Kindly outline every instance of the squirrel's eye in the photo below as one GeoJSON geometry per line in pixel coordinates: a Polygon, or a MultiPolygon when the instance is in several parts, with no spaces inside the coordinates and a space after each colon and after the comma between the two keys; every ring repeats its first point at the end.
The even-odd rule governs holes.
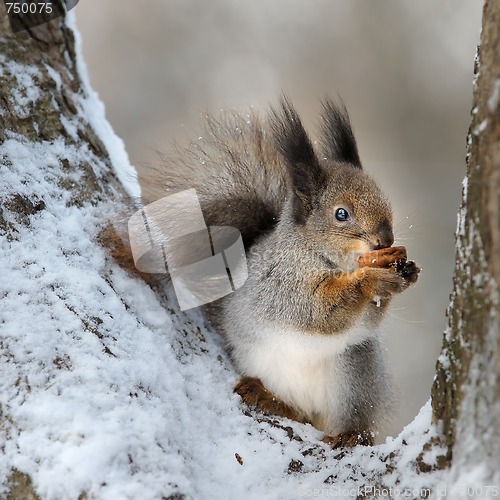
{"type": "Polygon", "coordinates": [[[338,221],[343,222],[347,221],[350,217],[348,211],[344,208],[338,208],[335,213],[335,216],[338,221]]]}

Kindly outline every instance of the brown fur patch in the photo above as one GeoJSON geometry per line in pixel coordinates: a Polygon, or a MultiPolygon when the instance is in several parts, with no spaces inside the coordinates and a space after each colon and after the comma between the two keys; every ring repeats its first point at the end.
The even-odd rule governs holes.
{"type": "Polygon", "coordinates": [[[393,295],[401,292],[409,286],[413,281],[400,274],[397,267],[383,268],[371,268],[367,267],[358,269],[351,273],[330,276],[321,278],[317,276],[310,278],[310,286],[314,291],[312,295],[315,303],[313,320],[310,327],[311,331],[335,333],[337,331],[343,331],[355,322],[363,312],[375,303],[379,305],[377,313],[384,311],[393,295]]]}
{"type": "Polygon", "coordinates": [[[154,275],[138,271],[135,266],[129,241],[126,233],[120,234],[114,225],[110,224],[100,231],[97,237],[99,243],[108,250],[112,258],[125,270],[139,277],[148,283],[152,284],[156,282],[154,275]]]}

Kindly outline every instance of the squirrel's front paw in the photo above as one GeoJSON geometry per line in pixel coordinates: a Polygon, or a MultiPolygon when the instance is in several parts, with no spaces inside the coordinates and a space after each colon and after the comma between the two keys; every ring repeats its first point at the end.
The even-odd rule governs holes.
{"type": "Polygon", "coordinates": [[[404,269],[398,270],[396,266],[388,268],[369,268],[365,269],[366,276],[369,286],[365,288],[365,292],[371,299],[375,297],[386,299],[405,290],[409,285],[415,281],[419,271],[411,271],[411,266],[406,270],[406,263],[404,269]]]}
{"type": "Polygon", "coordinates": [[[403,278],[408,284],[412,284],[416,282],[418,278],[420,272],[420,268],[416,265],[414,261],[403,261],[395,263],[396,273],[403,278]]]}
{"type": "Polygon", "coordinates": [[[390,247],[372,251],[359,256],[358,261],[359,266],[367,273],[370,282],[372,286],[367,288],[375,288],[376,292],[369,290],[375,296],[381,298],[387,298],[396,293],[399,293],[417,281],[420,270],[416,265],[414,261],[408,261],[405,247],[400,246],[396,247],[390,247]]]}

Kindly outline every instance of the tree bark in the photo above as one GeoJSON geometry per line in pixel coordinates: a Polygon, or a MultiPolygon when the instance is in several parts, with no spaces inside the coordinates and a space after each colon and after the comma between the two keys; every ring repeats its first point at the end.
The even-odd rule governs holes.
{"type": "MultiPolygon", "coordinates": [[[[102,200],[113,190],[124,193],[124,191],[111,167],[106,149],[93,129],[86,123],[80,121],[76,137],[70,137],[62,122],[62,117],[70,120],[78,117],[78,109],[74,96],[84,92],[77,69],[75,53],[75,41],[73,33],[65,24],[65,17],[61,17],[42,25],[14,34],[10,27],[7,15],[3,9],[0,12],[0,52],[4,57],[1,64],[3,72],[0,82],[0,97],[3,110],[0,116],[0,142],[4,143],[9,138],[17,136],[34,143],[43,143],[64,137],[69,144],[87,143],[96,157],[108,162],[108,169],[96,173],[89,164],[73,165],[62,159],[60,165],[52,167],[63,174],[62,187],[70,192],[72,197],[71,203],[80,204],[102,200]],[[26,87],[21,79],[23,67],[37,70],[37,75],[30,81],[32,88],[26,87]],[[77,184],[68,180],[72,173],[82,168],[85,181],[77,184]],[[34,102],[29,102],[29,93],[33,87],[41,91],[41,98],[34,102]],[[24,97],[20,104],[18,97],[24,97]],[[54,71],[58,76],[54,78],[54,71]]],[[[29,216],[33,209],[28,206],[20,211],[27,210],[29,216]]],[[[8,232],[8,225],[4,220],[2,229],[8,232]]],[[[2,193],[3,196],[11,196],[17,193],[2,193]]]]}
{"type": "MultiPolygon", "coordinates": [[[[36,183],[30,184],[29,174],[20,168],[23,161],[22,155],[18,155],[18,145],[33,148],[40,146],[48,153],[54,152],[58,162],[49,161],[37,165],[59,188],[65,196],[65,207],[81,207],[87,204],[96,204],[109,199],[116,199],[119,204],[128,198],[115,174],[105,147],[89,123],[81,119],[79,103],[86,93],[82,85],[77,68],[74,33],[66,25],[64,16],[37,27],[13,34],[3,4],[0,8],[0,164],[2,181],[0,189],[0,238],[10,242],[19,241],[22,233],[30,229],[33,217],[46,210],[57,195],[40,192],[36,183]],[[80,148],[83,143],[89,147],[85,154],[67,156],[61,153],[57,140],[63,140],[66,148],[80,148]],[[70,134],[65,124],[71,124],[74,128],[70,134]],[[33,89],[38,94],[33,98],[33,89]]],[[[10,500],[37,499],[30,476],[11,467],[11,473],[0,482],[7,485],[6,497],[10,500]]],[[[0,435],[9,435],[10,418],[0,403],[0,435]]],[[[0,351],[4,359],[14,358],[5,339],[0,338],[0,351]]],[[[9,253],[3,250],[4,262],[8,261],[9,253]]],[[[24,327],[20,319],[19,330],[24,327]]]]}
{"type": "Polygon", "coordinates": [[[499,484],[500,442],[500,317],[498,287],[500,280],[500,2],[488,0],[484,4],[481,42],[476,55],[472,119],[468,137],[467,170],[463,185],[462,205],[459,212],[456,239],[456,262],[453,291],[448,312],[449,325],[445,335],[443,349],[438,361],[432,394],[434,421],[442,425],[443,437],[447,452],[442,458],[442,465],[453,465],[457,471],[482,463],[485,484],[499,484]]]}

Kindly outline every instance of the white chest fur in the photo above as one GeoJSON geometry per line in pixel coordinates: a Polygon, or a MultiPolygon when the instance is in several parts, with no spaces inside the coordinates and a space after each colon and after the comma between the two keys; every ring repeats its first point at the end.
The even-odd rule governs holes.
{"type": "Polygon", "coordinates": [[[339,356],[348,346],[358,343],[375,333],[364,327],[358,326],[340,335],[323,336],[313,335],[299,330],[285,329],[270,325],[260,328],[257,334],[252,336],[252,342],[239,343],[234,352],[234,356],[239,368],[245,375],[258,377],[271,392],[288,404],[303,411],[317,427],[328,433],[335,433],[338,421],[335,409],[339,407],[340,396],[347,390],[346,384],[345,369],[339,356]]]}

